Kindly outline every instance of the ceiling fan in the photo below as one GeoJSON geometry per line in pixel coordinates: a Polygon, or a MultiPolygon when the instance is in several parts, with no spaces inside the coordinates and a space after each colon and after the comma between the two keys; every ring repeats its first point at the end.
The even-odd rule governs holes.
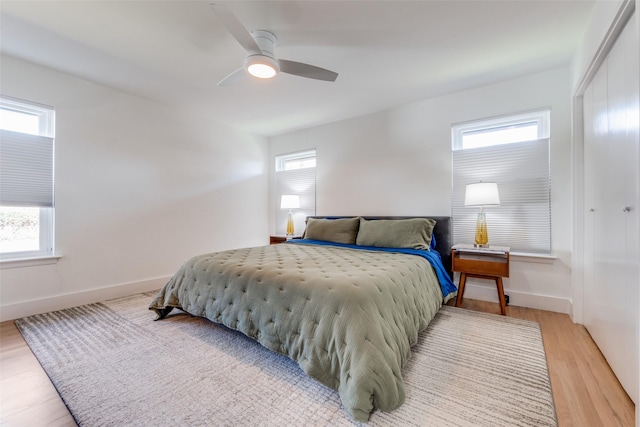
{"type": "Polygon", "coordinates": [[[339,75],[335,72],[308,64],[283,59],[279,59],[275,56],[274,49],[277,42],[276,36],[271,32],[264,30],[257,30],[249,32],[235,16],[224,6],[212,3],[211,6],[229,32],[247,52],[244,66],[230,74],[218,83],[218,86],[229,86],[237,83],[245,78],[248,73],[255,77],[263,79],[273,78],[280,72],[313,79],[334,82],[339,75]]]}

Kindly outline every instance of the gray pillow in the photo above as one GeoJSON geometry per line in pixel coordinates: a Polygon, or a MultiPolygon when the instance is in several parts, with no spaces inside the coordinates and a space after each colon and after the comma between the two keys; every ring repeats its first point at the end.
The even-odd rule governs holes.
{"type": "Polygon", "coordinates": [[[308,218],[306,229],[304,234],[304,238],[309,239],[348,244],[355,244],[360,222],[358,217],[353,218],[327,219],[308,218]]]}
{"type": "Polygon", "coordinates": [[[416,218],[392,220],[367,220],[360,218],[360,225],[356,241],[356,245],[380,247],[401,248],[407,248],[429,250],[432,238],[432,234],[436,221],[429,218],[416,218]]]}

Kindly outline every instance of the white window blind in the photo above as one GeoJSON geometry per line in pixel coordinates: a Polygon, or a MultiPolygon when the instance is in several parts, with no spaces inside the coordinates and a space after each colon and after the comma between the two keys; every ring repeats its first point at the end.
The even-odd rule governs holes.
{"type": "Polygon", "coordinates": [[[42,136],[4,130],[0,130],[0,204],[4,206],[53,207],[53,151],[54,143],[53,138],[42,136]]]}
{"type": "Polygon", "coordinates": [[[287,221],[288,209],[280,209],[281,195],[298,195],[300,200],[300,208],[292,210],[294,221],[295,235],[301,235],[305,227],[305,220],[307,216],[312,216],[316,214],[316,183],[315,150],[284,155],[276,157],[276,234],[285,234],[287,221]],[[286,169],[287,165],[297,165],[290,169],[286,169]],[[296,161],[296,154],[299,154],[300,162],[296,161]]]}
{"type": "Polygon", "coordinates": [[[455,240],[459,242],[473,242],[475,233],[476,220],[479,207],[464,207],[465,188],[467,184],[482,181],[498,183],[500,206],[485,206],[489,239],[491,245],[510,246],[512,251],[517,252],[549,254],[551,250],[550,173],[549,155],[549,138],[476,148],[453,150],[453,172],[452,211],[455,240]]]}

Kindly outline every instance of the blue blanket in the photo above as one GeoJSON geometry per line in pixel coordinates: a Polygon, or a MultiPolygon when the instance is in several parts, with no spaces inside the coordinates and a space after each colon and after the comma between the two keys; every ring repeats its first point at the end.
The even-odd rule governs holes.
{"type": "Polygon", "coordinates": [[[376,247],[355,245],[308,239],[291,239],[286,243],[303,244],[312,244],[317,245],[342,247],[360,250],[378,251],[385,252],[401,253],[420,256],[428,260],[436,272],[442,292],[444,301],[446,301],[457,292],[457,288],[451,279],[446,269],[442,263],[441,256],[437,251],[421,250],[405,248],[396,248],[376,247]]]}

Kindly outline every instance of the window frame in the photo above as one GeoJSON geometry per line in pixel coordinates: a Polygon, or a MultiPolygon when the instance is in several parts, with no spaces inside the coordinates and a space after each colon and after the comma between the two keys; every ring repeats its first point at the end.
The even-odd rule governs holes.
{"type": "Polygon", "coordinates": [[[39,129],[37,135],[54,138],[55,134],[55,112],[54,108],[46,105],[18,99],[4,95],[0,95],[0,110],[7,110],[25,114],[33,115],[38,117],[39,129]]]}
{"type": "Polygon", "coordinates": [[[305,168],[307,167],[296,168],[292,168],[288,169],[286,166],[288,162],[297,161],[312,158],[316,159],[316,151],[317,150],[313,149],[279,155],[275,156],[276,166],[276,172],[280,172],[288,170],[292,170],[305,168]]]}
{"type": "MultiPolygon", "coordinates": [[[[34,250],[7,252],[0,253],[0,260],[3,268],[10,267],[23,266],[14,263],[18,261],[43,259],[47,260],[59,258],[54,256],[55,229],[54,225],[55,203],[55,199],[52,199],[52,205],[47,207],[39,206],[39,249],[34,250]]],[[[3,95],[0,95],[0,110],[5,110],[38,117],[38,133],[23,132],[12,129],[5,129],[0,123],[0,129],[7,130],[27,135],[50,138],[52,144],[55,144],[55,111],[53,107],[48,106],[3,95]]],[[[52,161],[54,160],[55,154],[55,147],[52,147],[52,161]]],[[[52,174],[56,173],[52,167],[52,174]]],[[[2,203],[0,200],[0,207],[2,203]]]]}
{"type": "MultiPolygon", "coordinates": [[[[457,124],[452,125],[452,151],[471,148],[464,148],[464,137],[465,133],[484,131],[494,128],[500,128],[534,122],[538,125],[538,139],[550,138],[550,109],[545,109],[509,115],[505,115],[457,124]]],[[[523,142],[525,141],[515,141],[511,143],[523,142]]]]}

